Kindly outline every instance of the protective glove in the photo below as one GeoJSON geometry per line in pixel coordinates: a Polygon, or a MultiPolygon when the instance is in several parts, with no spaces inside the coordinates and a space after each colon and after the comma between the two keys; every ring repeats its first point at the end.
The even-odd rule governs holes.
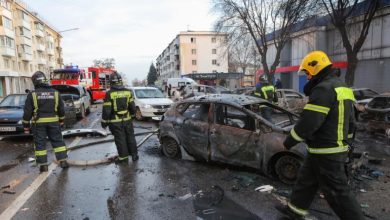
{"type": "Polygon", "coordinates": [[[300,143],[294,139],[290,134],[284,141],[283,144],[286,149],[290,149],[291,148],[297,144],[300,143]]]}
{"type": "Polygon", "coordinates": [[[107,123],[103,122],[101,122],[101,127],[104,129],[106,129],[108,125],[107,123]]]}

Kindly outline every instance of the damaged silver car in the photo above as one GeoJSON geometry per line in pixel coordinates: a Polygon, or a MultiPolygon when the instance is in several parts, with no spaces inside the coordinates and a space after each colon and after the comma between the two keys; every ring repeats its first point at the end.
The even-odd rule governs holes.
{"type": "Polygon", "coordinates": [[[297,145],[290,150],[286,150],[283,145],[284,139],[298,119],[297,115],[256,97],[240,95],[215,94],[190,98],[177,103],[168,110],[160,123],[159,138],[163,154],[170,158],[179,158],[206,161],[212,161],[247,167],[255,168],[270,176],[278,177],[284,183],[291,184],[296,180],[299,168],[306,152],[306,145],[302,143],[297,145]],[[268,115],[262,115],[264,108],[269,108],[268,115]]]}

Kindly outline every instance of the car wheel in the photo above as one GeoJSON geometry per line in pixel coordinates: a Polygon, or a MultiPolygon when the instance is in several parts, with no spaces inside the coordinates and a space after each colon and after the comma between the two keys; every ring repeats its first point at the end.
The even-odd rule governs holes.
{"type": "Polygon", "coordinates": [[[287,184],[294,184],[297,179],[298,173],[301,166],[301,161],[299,158],[289,155],[282,155],[277,161],[275,165],[275,171],[278,176],[279,180],[287,184]]]}
{"type": "Polygon", "coordinates": [[[140,110],[138,106],[136,109],[135,117],[138,121],[142,121],[144,119],[140,110]]]}
{"type": "Polygon", "coordinates": [[[172,138],[163,138],[162,141],[162,151],[165,156],[169,158],[177,159],[181,158],[181,151],[179,146],[177,142],[172,138]]]}
{"type": "Polygon", "coordinates": [[[79,112],[78,118],[81,119],[85,118],[86,114],[86,113],[85,109],[83,105],[81,105],[80,110],[80,114],[79,112]]]}

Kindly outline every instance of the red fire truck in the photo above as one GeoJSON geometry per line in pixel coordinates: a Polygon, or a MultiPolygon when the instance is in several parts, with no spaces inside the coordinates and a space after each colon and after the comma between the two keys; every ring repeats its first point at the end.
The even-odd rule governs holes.
{"type": "Polygon", "coordinates": [[[51,78],[51,84],[56,85],[60,84],[67,85],[80,85],[86,88],[90,94],[92,102],[102,99],[104,99],[107,89],[109,89],[109,78],[110,74],[115,70],[98,67],[89,67],[85,69],[79,68],[76,66],[67,66],[63,69],[57,69],[53,71],[51,78]]]}

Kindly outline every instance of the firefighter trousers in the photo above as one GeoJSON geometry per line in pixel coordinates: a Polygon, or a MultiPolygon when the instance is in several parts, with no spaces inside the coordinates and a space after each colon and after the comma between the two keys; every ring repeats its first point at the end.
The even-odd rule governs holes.
{"type": "Polygon", "coordinates": [[[298,214],[302,214],[308,210],[318,190],[319,189],[324,195],[327,202],[340,219],[345,220],[359,220],[364,219],[361,209],[349,187],[345,170],[345,162],[347,157],[347,153],[329,154],[311,154],[309,153],[306,158],[298,176],[297,182],[293,189],[289,206],[291,210],[298,214]]]}
{"type": "Polygon", "coordinates": [[[46,148],[47,136],[50,141],[55,153],[56,158],[58,161],[67,160],[67,149],[62,137],[61,128],[59,122],[51,122],[49,123],[41,123],[33,124],[33,129],[32,127],[34,141],[34,145],[36,161],[38,165],[47,165],[47,152],[46,148]]]}
{"type": "Polygon", "coordinates": [[[134,156],[139,154],[138,153],[134,133],[133,125],[131,120],[127,120],[129,121],[118,122],[114,122],[109,124],[109,128],[114,137],[115,142],[120,160],[122,160],[127,159],[129,155],[130,155],[134,156]]]}

